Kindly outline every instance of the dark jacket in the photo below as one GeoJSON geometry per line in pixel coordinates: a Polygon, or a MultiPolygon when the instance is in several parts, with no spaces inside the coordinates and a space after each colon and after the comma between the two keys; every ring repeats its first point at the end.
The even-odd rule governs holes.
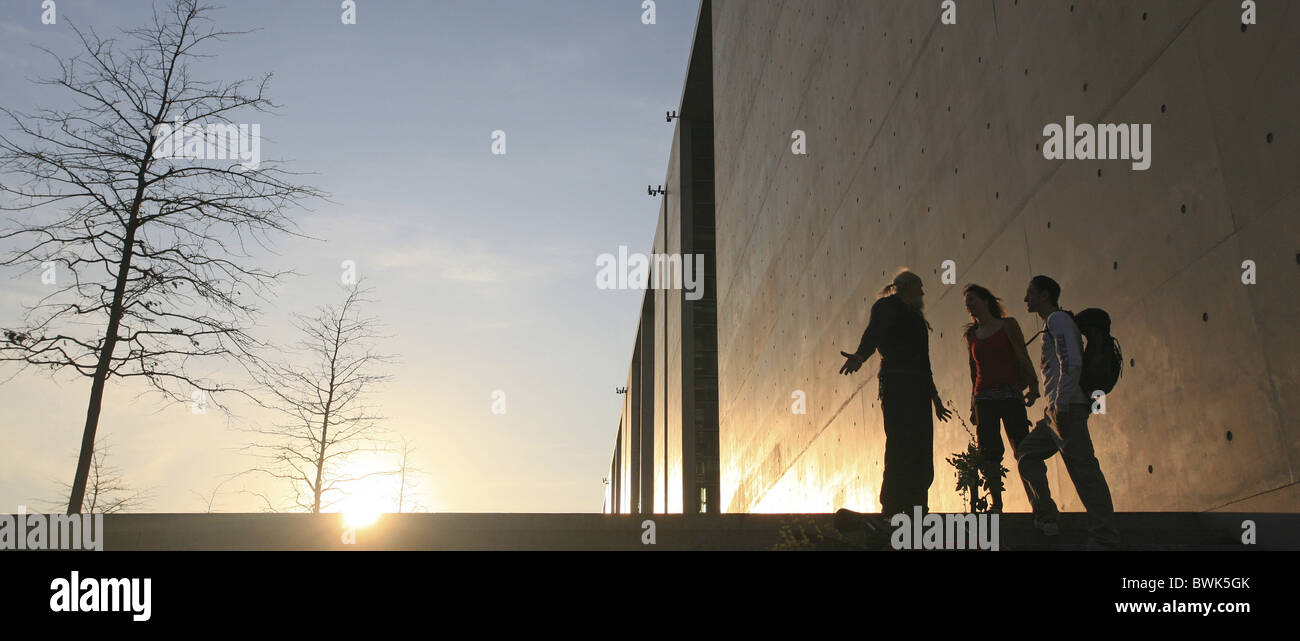
{"type": "Polygon", "coordinates": [[[928,354],[928,339],[929,327],[921,315],[906,305],[896,293],[879,299],[872,305],[869,322],[855,354],[865,361],[876,351],[881,354],[880,379],[882,397],[890,389],[923,391],[928,395],[937,395],[928,354]]]}

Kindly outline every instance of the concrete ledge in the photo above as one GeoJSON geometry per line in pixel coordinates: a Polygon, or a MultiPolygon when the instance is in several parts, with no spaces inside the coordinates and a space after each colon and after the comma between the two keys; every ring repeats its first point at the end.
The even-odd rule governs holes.
{"type": "MultiPolygon", "coordinates": [[[[106,514],[104,521],[105,550],[677,550],[769,550],[781,547],[783,531],[801,541],[806,533],[809,543],[792,546],[798,549],[868,549],[865,539],[836,532],[830,514],[645,515],[407,513],[382,515],[374,524],[355,530],[355,544],[343,543],[346,532],[339,514],[106,514]],[[644,521],[654,521],[654,545],[642,544],[644,521]]],[[[1124,538],[1124,550],[1212,549],[1217,550],[1300,549],[1300,515],[1268,513],[1170,513],[1118,513],[1116,522],[1124,538]],[[1255,521],[1257,545],[1241,544],[1243,520],[1255,521]]],[[[1044,550],[1083,549],[1087,516],[1076,512],[1061,515],[1061,535],[1048,539],[1034,530],[1030,514],[1003,514],[1000,521],[1000,547],[1004,550],[1044,550]]]]}

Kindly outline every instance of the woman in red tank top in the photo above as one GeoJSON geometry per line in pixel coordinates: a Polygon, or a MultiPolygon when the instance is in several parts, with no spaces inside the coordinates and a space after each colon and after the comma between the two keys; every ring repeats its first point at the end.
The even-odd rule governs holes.
{"type": "MultiPolygon", "coordinates": [[[[1025,347],[1023,334],[1017,321],[1006,315],[999,298],[982,286],[971,284],[964,288],[965,304],[972,321],[966,328],[965,336],[968,347],[972,385],[971,420],[976,426],[977,446],[992,470],[1000,470],[1005,449],[1003,445],[999,423],[1005,427],[1014,454],[1020,442],[1028,433],[1029,421],[1025,410],[1039,397],[1037,376],[1025,347]]],[[[1002,492],[995,487],[990,493],[992,500],[991,511],[1002,512],[1002,492]]]]}

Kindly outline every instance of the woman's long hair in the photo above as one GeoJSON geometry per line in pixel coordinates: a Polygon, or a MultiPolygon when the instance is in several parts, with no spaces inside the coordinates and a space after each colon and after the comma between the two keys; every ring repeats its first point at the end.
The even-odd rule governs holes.
{"type": "MultiPolygon", "coordinates": [[[[997,297],[988,289],[977,284],[969,284],[963,288],[963,298],[968,294],[973,293],[986,303],[993,318],[1006,318],[1005,311],[1001,303],[1001,299],[997,297]]],[[[965,336],[968,342],[971,340],[974,332],[978,327],[978,320],[972,319],[973,320],[965,325],[965,336]]]]}

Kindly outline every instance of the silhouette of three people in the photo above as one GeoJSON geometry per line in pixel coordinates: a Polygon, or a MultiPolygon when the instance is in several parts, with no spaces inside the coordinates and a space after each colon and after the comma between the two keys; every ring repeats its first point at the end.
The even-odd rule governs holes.
{"type": "MultiPolygon", "coordinates": [[[[1058,534],[1058,509],[1049,492],[1045,461],[1059,451],[1089,517],[1089,547],[1111,547],[1119,542],[1110,490],[1095,455],[1087,425],[1091,407],[1079,383],[1083,352],[1082,335],[1071,314],[1059,308],[1060,285],[1041,274],[1030,281],[1024,301],[1028,310],[1046,321],[1039,367],[1043,375],[1046,406],[1043,418],[1030,430],[1026,409],[1039,399],[1038,376],[1033,370],[1019,322],[1006,314],[999,298],[986,288],[972,284],[964,288],[964,304],[972,320],[964,330],[972,383],[971,420],[977,428],[977,447],[992,470],[1000,469],[1004,452],[999,425],[1006,430],[1025,490],[1033,508],[1035,526],[1047,536],[1058,534]]],[[[856,372],[873,353],[880,352],[879,397],[886,436],[885,459],[880,495],[882,514],[887,517],[917,507],[928,512],[928,490],[933,481],[933,416],[945,422],[950,416],[934,384],[928,350],[928,333],[933,330],[924,315],[922,278],[902,268],[873,303],[868,323],[855,353],[840,352],[846,359],[839,372],[846,375],[856,372]]],[[[993,492],[991,511],[1000,512],[1003,506],[1001,492],[993,492]]]]}

